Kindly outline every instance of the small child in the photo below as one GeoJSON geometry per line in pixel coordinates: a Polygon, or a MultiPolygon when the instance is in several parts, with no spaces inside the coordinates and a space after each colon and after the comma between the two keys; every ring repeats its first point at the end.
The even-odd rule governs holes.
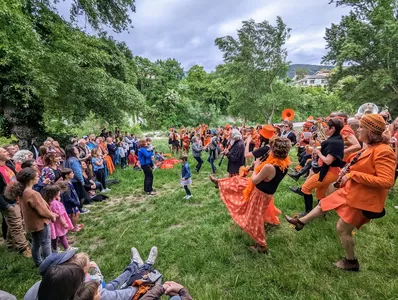
{"type": "Polygon", "coordinates": [[[100,289],[98,284],[94,281],[89,281],[87,282],[83,282],[78,289],[74,297],[75,300],[100,300],[100,289]]]}
{"type": "Polygon", "coordinates": [[[80,215],[79,207],[80,203],[79,198],[75,189],[71,181],[74,176],[73,170],[65,167],[62,171],[62,177],[64,181],[60,181],[58,184],[61,190],[61,200],[69,217],[71,220],[74,227],[71,231],[76,232],[80,231],[84,226],[84,224],[78,224],[78,222],[80,215]]]}
{"type": "Polygon", "coordinates": [[[190,169],[188,162],[188,156],[184,154],[179,158],[183,161],[182,162],[181,181],[180,182],[183,187],[184,187],[186,194],[187,195],[183,198],[185,199],[189,199],[193,197],[192,196],[191,192],[187,186],[192,184],[192,181],[190,169]]]}
{"type": "Polygon", "coordinates": [[[128,158],[128,164],[134,168],[136,170],[141,170],[140,163],[138,159],[138,156],[136,155],[134,150],[131,150],[129,155],[128,158]]]}
{"type": "Polygon", "coordinates": [[[80,253],[76,253],[69,262],[69,263],[73,263],[81,267],[85,274],[85,279],[83,281],[88,282],[92,281],[96,283],[99,288],[105,288],[106,284],[105,283],[104,278],[98,266],[94,261],[90,261],[89,255],[83,252],[82,252],[80,253]]]}
{"type": "Polygon", "coordinates": [[[60,202],[60,194],[61,188],[57,185],[49,185],[43,188],[42,195],[44,200],[49,204],[50,208],[53,213],[58,215],[55,221],[50,223],[51,231],[51,243],[53,252],[59,252],[58,243],[58,239],[66,251],[78,249],[69,245],[66,235],[68,231],[74,228],[74,227],[69,217],[66,212],[65,208],[62,202],[60,202]]]}
{"type": "MultiPolygon", "coordinates": [[[[146,137],[147,147],[146,149],[149,151],[151,151],[155,150],[156,147],[152,145],[152,139],[148,137],[147,139],[146,137]]],[[[152,157],[152,161],[150,165],[152,169],[154,169],[154,165],[153,158],[155,157],[152,157]]]]}
{"type": "Polygon", "coordinates": [[[163,163],[164,159],[163,155],[162,154],[164,153],[160,153],[157,151],[155,151],[155,169],[158,168],[160,168],[163,163]]]}
{"type": "Polygon", "coordinates": [[[125,149],[123,144],[124,143],[120,141],[118,144],[118,151],[120,159],[120,164],[122,169],[124,169],[126,166],[126,154],[125,149]]]}

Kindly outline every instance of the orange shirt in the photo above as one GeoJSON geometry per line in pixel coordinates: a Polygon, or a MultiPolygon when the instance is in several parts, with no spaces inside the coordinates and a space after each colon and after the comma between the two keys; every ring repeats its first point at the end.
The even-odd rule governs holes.
{"type": "MultiPolygon", "coordinates": [[[[373,212],[381,212],[384,207],[388,192],[388,191],[394,184],[394,179],[396,164],[396,159],[395,154],[390,146],[386,144],[380,144],[376,145],[371,145],[362,153],[357,162],[350,169],[350,178],[347,182],[346,187],[348,192],[347,199],[347,204],[352,207],[373,212]]],[[[354,158],[356,154],[355,152],[354,154],[350,155],[350,159],[354,158]]]]}

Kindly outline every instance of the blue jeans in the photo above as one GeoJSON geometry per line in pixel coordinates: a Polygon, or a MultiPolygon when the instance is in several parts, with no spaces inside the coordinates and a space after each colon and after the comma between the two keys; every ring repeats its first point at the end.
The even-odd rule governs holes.
{"type": "Polygon", "coordinates": [[[213,174],[214,173],[216,172],[216,168],[214,164],[214,160],[215,160],[211,154],[210,156],[209,156],[207,161],[211,164],[212,170],[213,174]]]}
{"type": "Polygon", "coordinates": [[[42,262],[45,258],[51,254],[51,238],[50,225],[48,224],[44,225],[44,229],[40,231],[34,232],[31,233],[32,237],[32,248],[31,246],[32,257],[34,261],[36,267],[39,267],[42,262]]]}
{"type": "Polygon", "coordinates": [[[203,163],[203,159],[199,156],[200,157],[194,157],[194,158],[198,163],[196,167],[194,168],[198,171],[196,172],[199,172],[201,167],[203,163]]]}
{"type": "Polygon", "coordinates": [[[100,191],[104,189],[102,184],[98,181],[95,181],[96,189],[100,190],[100,191]]]}

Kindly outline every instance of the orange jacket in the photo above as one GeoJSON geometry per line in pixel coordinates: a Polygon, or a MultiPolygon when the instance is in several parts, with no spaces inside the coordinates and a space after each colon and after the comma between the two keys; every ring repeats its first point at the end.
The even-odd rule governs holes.
{"type": "MultiPolygon", "coordinates": [[[[362,153],[357,162],[350,169],[349,176],[350,180],[347,183],[348,194],[347,199],[347,204],[352,207],[373,212],[380,212],[383,210],[387,196],[388,191],[394,184],[394,177],[396,165],[396,160],[395,155],[391,147],[386,144],[379,144],[371,146],[362,153]]],[[[350,160],[357,154],[355,153],[350,156],[350,160]]]]}

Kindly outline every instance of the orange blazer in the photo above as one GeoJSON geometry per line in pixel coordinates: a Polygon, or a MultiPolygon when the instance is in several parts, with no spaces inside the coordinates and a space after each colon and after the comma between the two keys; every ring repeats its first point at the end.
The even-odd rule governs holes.
{"type": "MultiPolygon", "coordinates": [[[[362,153],[357,162],[350,169],[349,176],[350,180],[348,180],[347,185],[348,194],[347,199],[347,204],[352,207],[373,212],[380,212],[383,210],[387,196],[388,190],[393,187],[396,164],[396,157],[391,147],[386,144],[379,144],[371,146],[362,153]]],[[[357,154],[355,153],[350,156],[350,160],[357,154]]]]}

